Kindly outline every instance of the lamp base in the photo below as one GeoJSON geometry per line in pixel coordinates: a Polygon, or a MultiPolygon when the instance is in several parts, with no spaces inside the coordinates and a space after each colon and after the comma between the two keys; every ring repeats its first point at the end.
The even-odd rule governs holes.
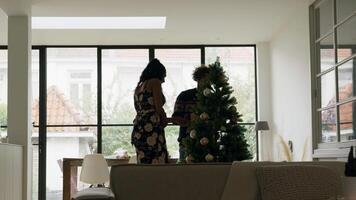
{"type": "Polygon", "coordinates": [[[101,184],[93,185],[93,184],[88,187],[90,188],[105,188],[105,184],[101,184]]]}
{"type": "Polygon", "coordinates": [[[110,200],[115,200],[115,197],[113,193],[109,188],[97,187],[92,187],[94,188],[89,188],[79,191],[73,196],[71,200],[110,200]]]}

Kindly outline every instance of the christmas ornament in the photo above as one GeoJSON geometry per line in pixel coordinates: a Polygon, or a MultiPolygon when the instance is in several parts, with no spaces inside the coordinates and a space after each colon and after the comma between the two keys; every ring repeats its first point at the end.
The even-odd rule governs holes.
{"type": "Polygon", "coordinates": [[[205,156],[205,160],[208,161],[208,162],[213,160],[214,158],[214,156],[210,154],[208,154],[205,156]]]}
{"type": "Polygon", "coordinates": [[[203,137],[202,139],[201,137],[200,144],[204,146],[208,144],[209,143],[209,139],[205,137],[203,137]]]}
{"type": "Polygon", "coordinates": [[[196,138],[196,131],[195,130],[191,130],[190,132],[190,136],[192,139],[196,138]]]}
{"type": "Polygon", "coordinates": [[[193,161],[193,157],[190,155],[188,156],[187,156],[185,160],[186,160],[187,163],[191,163],[193,161]]]}
{"type": "Polygon", "coordinates": [[[205,113],[203,113],[200,115],[200,119],[205,120],[209,119],[209,115],[208,114],[204,112],[205,113]]]}
{"type": "Polygon", "coordinates": [[[203,92],[204,96],[208,96],[213,92],[208,88],[204,89],[203,92]]]}

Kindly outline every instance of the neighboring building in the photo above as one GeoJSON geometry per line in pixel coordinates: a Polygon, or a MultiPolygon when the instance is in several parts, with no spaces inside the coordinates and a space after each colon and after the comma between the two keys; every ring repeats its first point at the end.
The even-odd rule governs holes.
{"type": "MultiPolygon", "coordinates": [[[[51,169],[49,174],[47,172],[47,191],[48,199],[61,197],[63,176],[61,163],[63,158],[81,158],[88,154],[95,152],[96,135],[95,130],[87,127],[49,127],[47,130],[47,169],[51,169]]],[[[81,112],[65,98],[64,94],[54,86],[50,86],[47,91],[47,119],[49,125],[76,124],[82,124],[81,116],[81,112]]],[[[38,124],[39,110],[39,104],[38,100],[33,101],[32,114],[35,124],[38,124]]],[[[33,128],[33,135],[32,139],[35,144],[38,139],[38,128],[33,128]]],[[[34,157],[38,157],[38,146],[33,146],[34,150],[34,157]]],[[[80,188],[84,186],[77,181],[79,183],[78,187],[80,188]]],[[[34,163],[34,166],[38,167],[38,163],[34,163]]],[[[34,162],[39,161],[34,158],[34,162]]],[[[34,169],[35,172],[38,169],[34,169]]],[[[35,180],[38,177],[34,177],[35,180]]]]}

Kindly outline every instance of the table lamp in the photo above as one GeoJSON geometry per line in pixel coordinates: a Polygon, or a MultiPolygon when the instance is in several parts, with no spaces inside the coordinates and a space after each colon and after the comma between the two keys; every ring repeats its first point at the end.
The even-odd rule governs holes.
{"type": "Polygon", "coordinates": [[[104,183],[109,180],[109,172],[108,165],[104,157],[100,154],[89,154],[84,157],[82,168],[80,176],[80,181],[84,182],[85,183],[91,184],[91,186],[104,187],[104,183]]]}
{"type": "Polygon", "coordinates": [[[258,133],[259,131],[263,132],[261,131],[269,130],[269,126],[267,121],[258,121],[255,123],[256,137],[256,160],[259,161],[259,148],[258,133]]]}

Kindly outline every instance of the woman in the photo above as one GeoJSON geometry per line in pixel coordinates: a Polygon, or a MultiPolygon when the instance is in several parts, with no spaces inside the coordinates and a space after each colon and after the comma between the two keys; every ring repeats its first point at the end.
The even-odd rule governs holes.
{"type": "Polygon", "coordinates": [[[167,124],[167,118],[163,106],[165,102],[165,98],[162,92],[162,88],[161,86],[166,76],[166,69],[157,59],[153,59],[147,66],[142,73],[134,94],[134,103],[137,114],[134,121],[134,129],[133,129],[131,142],[135,146],[136,150],[138,163],[150,164],[161,163],[168,163],[168,155],[165,136],[164,129],[167,124]]]}

